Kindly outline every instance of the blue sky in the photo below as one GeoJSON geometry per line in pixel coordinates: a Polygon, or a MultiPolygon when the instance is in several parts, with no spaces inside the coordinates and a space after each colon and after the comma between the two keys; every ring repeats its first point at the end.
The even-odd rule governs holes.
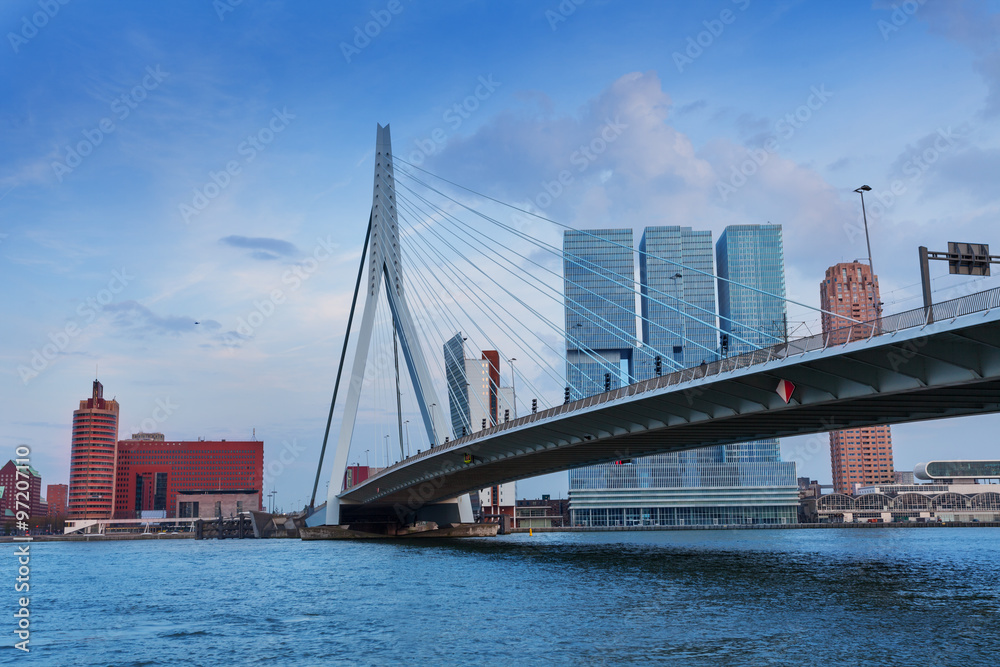
{"type": "MultiPolygon", "coordinates": [[[[720,232],[727,224],[773,222],[783,224],[789,295],[818,306],[818,284],[827,265],[865,255],[856,187],[867,182],[874,261],[888,312],[919,306],[916,247],[944,248],[948,240],[994,242],[1000,199],[995,186],[1000,167],[1000,6],[995,2],[733,2],[685,3],[635,2],[292,3],[221,0],[215,3],[5,2],[0,8],[4,42],[0,50],[0,276],[4,283],[0,446],[28,444],[46,483],[67,481],[71,414],[96,372],[122,405],[122,436],[151,419],[171,438],[264,438],[266,462],[279,456],[285,441],[303,449],[273,482],[289,506],[303,499],[314,470],[371,198],[375,124],[391,122],[395,153],[410,158],[432,142],[423,166],[492,196],[527,206],[606,120],[619,117],[628,129],[544,214],[576,227],[678,224],[720,232]],[[232,334],[266,296],[280,287],[287,297],[260,326],[234,346],[232,334]],[[487,81],[477,107],[457,119],[447,113],[487,81]],[[327,258],[296,285],[288,276],[318,252],[327,258]],[[763,163],[744,182],[732,172],[755,154],[763,163]],[[382,19],[374,38],[353,42],[368,22],[382,19]]],[[[895,427],[895,467],[903,470],[931,457],[993,457],[997,417],[895,427]]],[[[783,441],[785,457],[799,461],[800,474],[830,481],[826,443],[802,438],[783,441]]],[[[936,299],[998,284],[990,278],[973,285],[935,266],[936,299]]],[[[565,492],[564,474],[519,485],[521,496],[565,492]]],[[[525,380],[541,372],[524,365],[525,380]]]]}

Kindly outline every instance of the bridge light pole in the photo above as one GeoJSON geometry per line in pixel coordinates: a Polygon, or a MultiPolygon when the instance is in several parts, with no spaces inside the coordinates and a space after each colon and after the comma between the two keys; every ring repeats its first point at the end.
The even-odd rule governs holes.
{"type": "Polygon", "coordinates": [[[370,468],[369,457],[369,449],[365,449],[366,459],[366,468],[370,468]]]}
{"type": "Polygon", "coordinates": [[[516,358],[510,358],[507,362],[511,365],[512,385],[511,384],[512,392],[512,397],[514,412],[514,418],[517,419],[516,393],[515,376],[515,370],[514,363],[516,360],[516,358]]]}
{"type": "Polygon", "coordinates": [[[408,459],[410,455],[409,437],[408,430],[408,425],[410,420],[406,420],[404,421],[406,440],[406,455],[408,459]]]}
{"type": "MultiPolygon", "coordinates": [[[[853,191],[861,196],[863,215],[863,220],[865,231],[868,256],[872,287],[874,291],[875,274],[873,266],[871,248],[864,201],[864,192],[872,191],[869,185],[863,185],[853,191]]],[[[881,304],[878,300],[875,305],[876,307],[876,318],[881,318],[881,304]]]]}

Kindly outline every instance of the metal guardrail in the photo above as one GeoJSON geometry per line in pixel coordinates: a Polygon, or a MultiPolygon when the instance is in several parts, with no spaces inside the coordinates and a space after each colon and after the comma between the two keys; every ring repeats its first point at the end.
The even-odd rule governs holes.
{"type": "Polygon", "coordinates": [[[476,440],[540,420],[658,389],[795,356],[801,356],[805,353],[878,337],[940,321],[980,312],[986,313],[1000,307],[1000,287],[935,304],[928,308],[922,307],[805,337],[725,358],[703,365],[682,369],[662,376],[640,381],[611,391],[593,395],[493,426],[436,446],[400,461],[368,479],[375,479],[398,467],[448,450],[460,448],[476,440]]]}

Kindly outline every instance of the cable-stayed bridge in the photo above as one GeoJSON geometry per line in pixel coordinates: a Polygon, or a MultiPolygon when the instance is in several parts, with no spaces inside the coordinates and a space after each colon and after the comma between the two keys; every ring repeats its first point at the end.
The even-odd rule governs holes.
{"type": "MultiPolygon", "coordinates": [[[[546,473],[641,456],[758,439],[1000,411],[1000,289],[976,293],[923,308],[864,321],[792,301],[779,294],[642,250],[646,263],[658,261],[678,268],[677,276],[703,274],[757,300],[805,309],[843,325],[836,329],[789,341],[785,329],[738,322],[685,300],[669,289],[637,291],[633,274],[568,253],[545,240],[543,226],[505,222],[431,181],[434,176],[392,154],[388,126],[378,128],[373,205],[323,449],[325,453],[339,390],[347,391],[325,504],[310,517],[309,524],[471,522],[470,491],[546,473]],[[436,366],[438,344],[447,367],[448,341],[461,330],[496,350],[516,350],[520,360],[522,402],[518,404],[512,374],[510,392],[488,391],[481,424],[471,421],[469,405],[456,416],[454,382],[436,366]],[[341,491],[349,456],[358,457],[359,445],[351,446],[371,353],[379,337],[379,321],[384,325],[375,365],[394,368],[396,385],[374,393],[395,408],[398,429],[385,428],[365,454],[385,441],[382,470],[363,482],[341,491]],[[628,368],[575,338],[571,315],[603,330],[618,346],[633,351],[628,368]],[[637,339],[636,319],[648,330],[659,328],[699,352],[701,364],[688,367],[669,351],[637,339]],[[419,452],[405,450],[398,350],[403,354],[416,421],[422,423],[419,452]],[[667,325],[617,301],[607,285],[619,287],[676,315],[667,325]],[[696,326],[709,329],[742,353],[731,355],[689,332],[696,326]],[[365,289],[350,378],[343,377],[355,312],[365,289]],[[561,403],[528,412],[523,396],[542,396],[564,389],[561,403]],[[574,282],[557,264],[568,261],[599,278],[574,282]],[[436,386],[448,385],[449,424],[436,386]],[[606,390],[598,393],[579,391],[581,381],[606,390]],[[564,311],[567,315],[561,326],[550,313],[564,311]],[[608,316],[615,306],[626,311],[624,317],[608,316]],[[562,346],[576,348],[571,359],[562,346]],[[586,297],[568,299],[569,290],[586,297]],[[398,458],[389,441],[399,443],[398,458]]],[[[536,213],[521,211],[525,216],[554,224],[536,213]]],[[[500,382],[490,374],[490,389],[500,382]]]]}

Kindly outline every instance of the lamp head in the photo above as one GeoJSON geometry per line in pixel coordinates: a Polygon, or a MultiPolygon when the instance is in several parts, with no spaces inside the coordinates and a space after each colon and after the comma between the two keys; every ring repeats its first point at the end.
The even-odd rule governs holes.
{"type": "Polygon", "coordinates": [[[869,191],[872,189],[867,185],[862,185],[862,186],[854,190],[855,192],[860,193],[869,191]]]}

